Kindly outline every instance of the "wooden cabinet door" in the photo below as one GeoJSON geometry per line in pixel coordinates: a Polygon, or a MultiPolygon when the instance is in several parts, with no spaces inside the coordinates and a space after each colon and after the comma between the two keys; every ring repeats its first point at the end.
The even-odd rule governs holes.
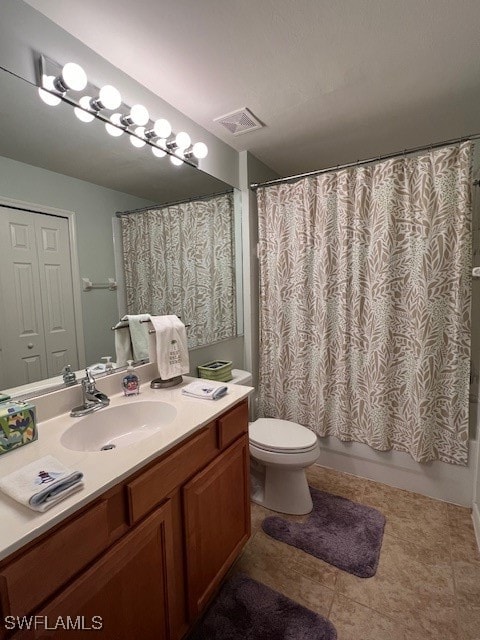
{"type": "Polygon", "coordinates": [[[173,569],[173,549],[171,504],[166,503],[113,546],[103,557],[89,568],[60,595],[44,607],[35,617],[37,629],[18,633],[14,636],[15,640],[53,638],[57,640],[72,640],[76,638],[97,637],[103,640],[131,640],[137,638],[144,640],[165,640],[169,639],[168,618],[168,604],[169,586],[168,571],[173,569]],[[51,629],[45,629],[43,625],[48,625],[51,629]]]}
{"type": "Polygon", "coordinates": [[[189,613],[192,620],[202,611],[250,535],[249,467],[248,446],[248,438],[242,437],[189,482],[184,488],[184,501],[186,536],[186,556],[188,599],[189,613]]]}

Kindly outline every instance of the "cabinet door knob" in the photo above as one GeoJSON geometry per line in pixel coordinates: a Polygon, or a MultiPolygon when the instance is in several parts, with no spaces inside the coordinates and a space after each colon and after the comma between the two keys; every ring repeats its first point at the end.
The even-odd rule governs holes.
{"type": "Polygon", "coordinates": [[[33,343],[28,343],[27,347],[29,348],[27,349],[31,349],[35,346],[34,345],[33,343]]]}

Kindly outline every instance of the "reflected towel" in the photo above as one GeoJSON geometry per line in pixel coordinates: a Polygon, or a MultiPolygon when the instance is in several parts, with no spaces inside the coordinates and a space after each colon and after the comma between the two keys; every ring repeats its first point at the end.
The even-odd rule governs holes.
{"type": "Polygon", "coordinates": [[[151,316],[150,320],[155,330],[157,360],[157,364],[160,377],[164,380],[168,380],[177,376],[184,374],[188,374],[190,369],[186,330],[185,326],[176,315],[167,315],[165,316],[151,316]]]}
{"type": "Polygon", "coordinates": [[[218,399],[224,396],[228,391],[228,387],[225,385],[211,381],[204,380],[200,381],[196,381],[188,384],[182,388],[182,394],[197,398],[202,398],[212,400],[218,399]]]}
{"type": "Polygon", "coordinates": [[[115,337],[116,364],[120,367],[126,365],[128,360],[133,360],[132,348],[129,327],[124,325],[125,320],[124,320],[117,323],[116,328],[114,331],[115,337]]]}
{"type": "Polygon", "coordinates": [[[70,470],[52,456],[47,455],[0,479],[0,490],[22,504],[36,511],[44,512],[74,493],[81,490],[84,486],[82,480],[83,476],[82,472],[70,470]]]}
{"type": "Polygon", "coordinates": [[[130,315],[128,314],[121,319],[128,321],[129,325],[133,354],[133,360],[137,362],[140,360],[149,360],[148,338],[149,323],[140,321],[150,320],[150,315],[146,314],[130,315]]]}

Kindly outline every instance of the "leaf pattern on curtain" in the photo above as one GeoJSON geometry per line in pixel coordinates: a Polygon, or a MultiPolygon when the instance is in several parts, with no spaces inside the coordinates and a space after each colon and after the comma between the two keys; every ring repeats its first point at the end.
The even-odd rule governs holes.
{"type": "Polygon", "coordinates": [[[229,193],[207,199],[177,204],[126,216],[121,218],[127,309],[128,314],[149,313],[153,315],[177,314],[185,323],[190,323],[187,333],[189,348],[213,343],[236,335],[236,316],[234,266],[234,233],[233,194],[229,193]]]}
{"type": "Polygon", "coordinates": [[[414,156],[302,179],[297,182],[258,189],[260,281],[260,351],[259,414],[296,421],[324,436],[365,443],[378,450],[396,449],[410,453],[417,462],[437,460],[466,465],[468,452],[471,262],[471,143],[414,156]]]}

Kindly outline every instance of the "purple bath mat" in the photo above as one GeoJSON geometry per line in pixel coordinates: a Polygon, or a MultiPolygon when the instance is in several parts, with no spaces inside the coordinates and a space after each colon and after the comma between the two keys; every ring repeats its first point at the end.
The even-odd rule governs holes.
{"type": "Polygon", "coordinates": [[[291,600],[283,595],[252,579],[243,574],[237,574],[226,582],[203,619],[187,640],[336,640],[337,636],[335,628],[328,620],[291,600]]]}
{"type": "Polygon", "coordinates": [[[356,503],[344,498],[314,489],[310,487],[313,503],[313,511],[304,523],[293,522],[277,516],[267,517],[262,524],[263,530],[273,538],[298,548],[345,571],[364,578],[373,576],[377,571],[385,523],[385,517],[376,509],[356,503]]]}

